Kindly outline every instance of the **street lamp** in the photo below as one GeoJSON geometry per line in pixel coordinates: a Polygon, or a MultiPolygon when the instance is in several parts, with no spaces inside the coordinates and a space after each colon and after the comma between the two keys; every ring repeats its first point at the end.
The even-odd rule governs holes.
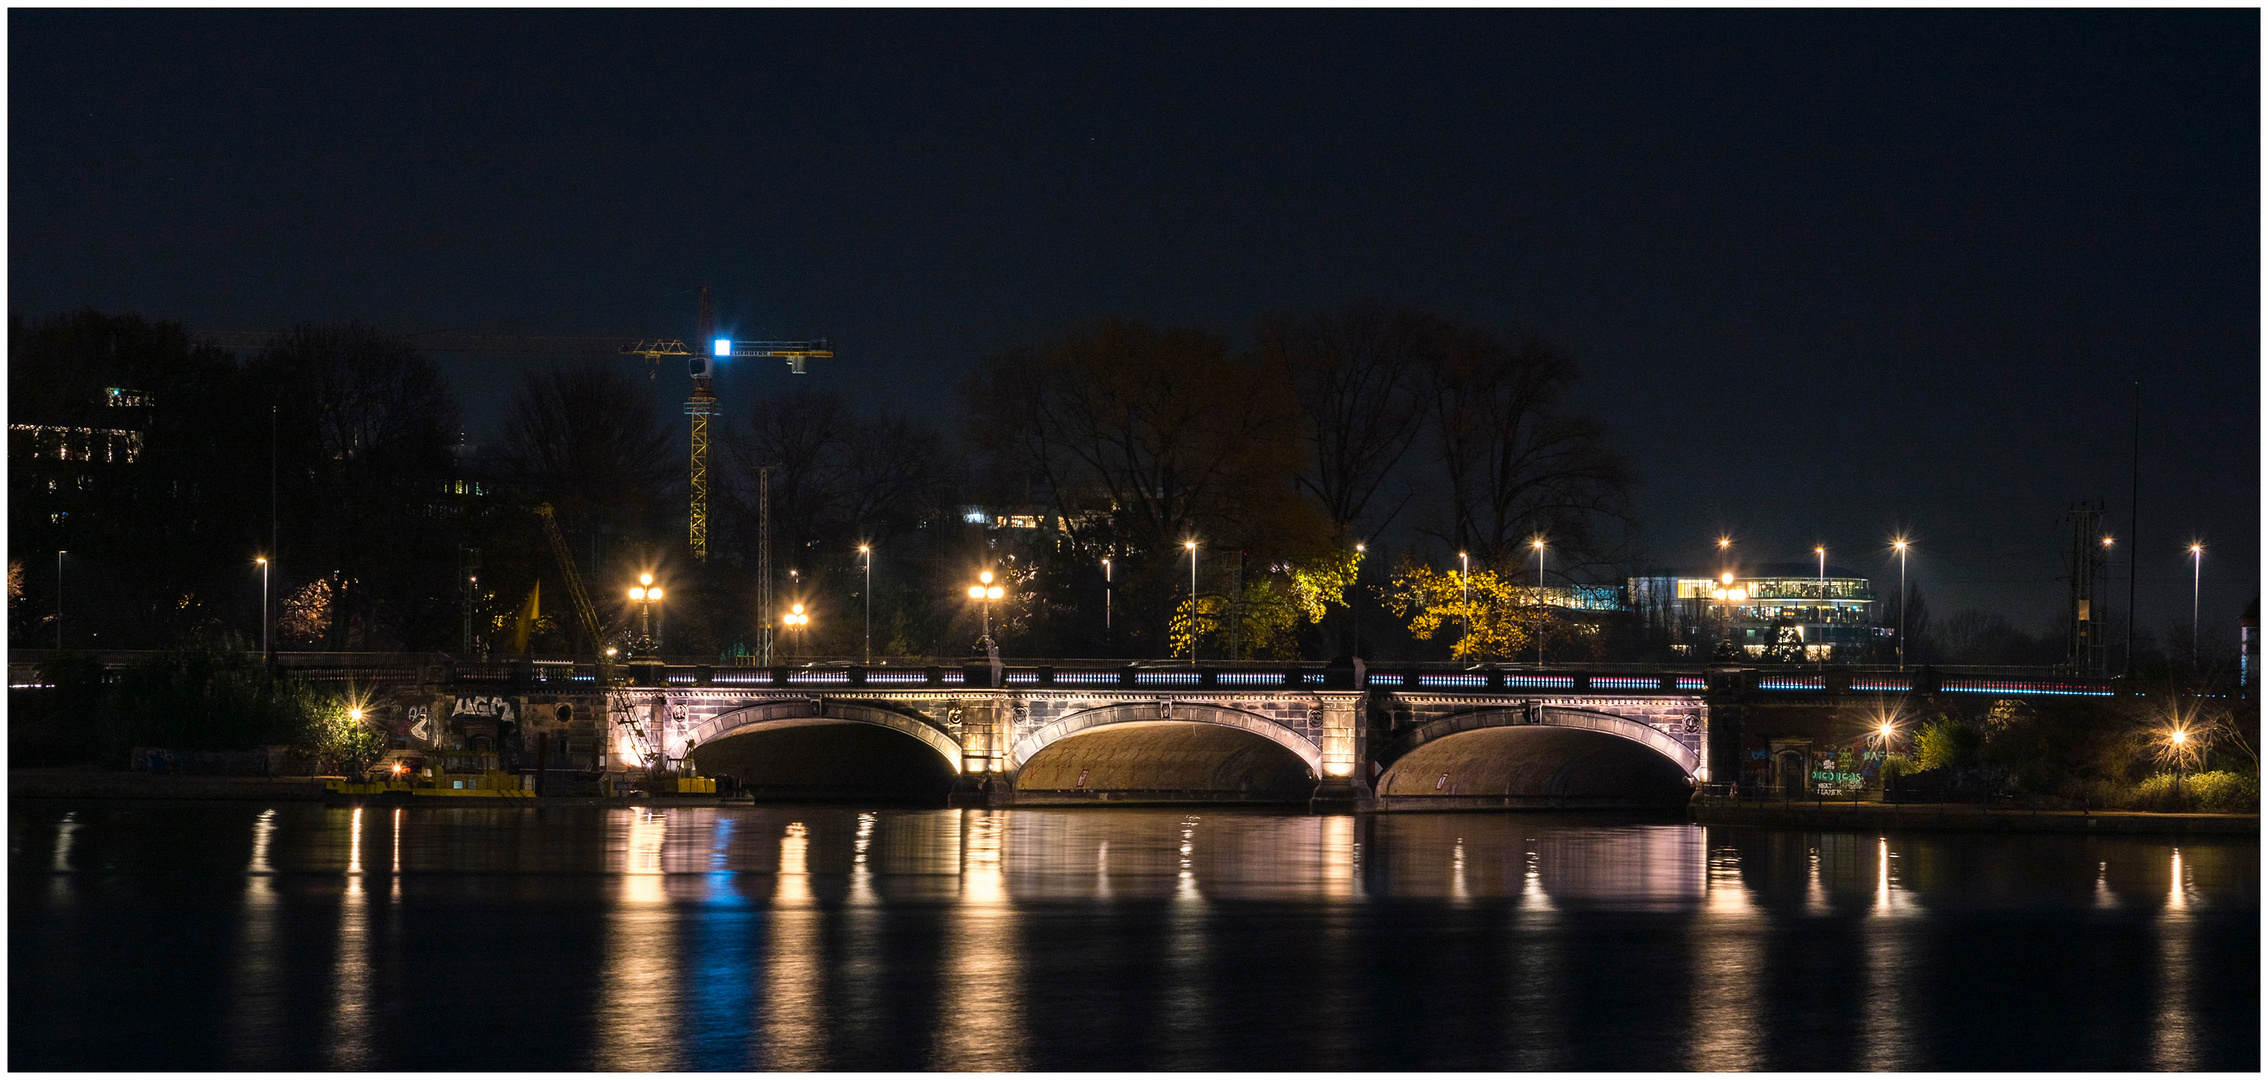
{"type": "Polygon", "coordinates": [[[1101,559],[1105,575],[1105,606],[1106,638],[1111,628],[1113,590],[1112,561],[1108,556],[1101,559]]]}
{"type": "Polygon", "coordinates": [[[268,654],[269,644],[269,560],[264,557],[257,557],[256,562],[262,573],[262,597],[261,628],[262,652],[264,657],[268,654]]]}
{"type": "Polygon", "coordinates": [[[1460,564],[1461,616],[1464,636],[1469,639],[1471,632],[1469,597],[1469,557],[1467,552],[1459,551],[1460,564]]]}
{"type": "Polygon", "coordinates": [[[989,627],[989,611],[991,602],[1002,598],[1005,592],[1001,586],[994,584],[994,575],[992,571],[986,570],[979,573],[979,584],[969,586],[968,594],[972,600],[976,600],[983,604],[983,637],[987,644],[991,643],[989,627]]]}
{"type": "Polygon", "coordinates": [[[861,544],[858,549],[864,558],[865,586],[865,623],[863,641],[863,647],[866,663],[871,663],[871,550],[869,545],[861,544]]]}
{"type": "MultiPolygon", "coordinates": [[[[1823,545],[1815,548],[1819,562],[1819,612],[1821,620],[1821,641],[1824,645],[1828,639],[1828,608],[1825,583],[1825,558],[1826,550],[1823,545]]],[[[1824,665],[1826,653],[1822,652],[1820,662],[1824,665]]]]}
{"type": "Polygon", "coordinates": [[[1354,647],[1352,656],[1359,658],[1360,654],[1360,601],[1359,580],[1362,557],[1366,552],[1366,544],[1359,542],[1354,546],[1357,558],[1354,570],[1354,599],[1351,606],[1351,611],[1354,628],[1354,647]]]}
{"type": "MultiPolygon", "coordinates": [[[[2198,667],[2198,598],[2204,585],[2204,546],[2192,541],[2189,547],[2189,667],[2198,667]]],[[[57,572],[57,581],[61,581],[61,572],[57,572]]],[[[57,590],[61,590],[61,585],[57,585],[57,590]]]]}
{"type": "Polygon", "coordinates": [[[1535,547],[1535,667],[1545,666],[1545,624],[1542,620],[1542,615],[1545,611],[1545,539],[1539,536],[1528,542],[1535,547]]]}
{"type": "Polygon", "coordinates": [[[658,643],[652,639],[650,629],[652,604],[663,599],[664,589],[653,585],[653,575],[649,573],[640,573],[640,585],[630,587],[627,592],[629,600],[641,603],[641,617],[640,640],[634,651],[642,651],[651,654],[658,652],[658,643]]]}
{"type": "Polygon", "coordinates": [[[1193,540],[1186,540],[1183,545],[1189,553],[1191,564],[1190,617],[1189,626],[1191,637],[1191,660],[1193,666],[1197,663],[1198,614],[1197,593],[1197,543],[1193,540]]]}
{"type": "Polygon", "coordinates": [[[1907,601],[1906,586],[1906,568],[1909,543],[1905,538],[1895,539],[1892,546],[1900,558],[1900,590],[1899,611],[1900,615],[1897,652],[1899,671],[1905,670],[1906,658],[1906,605],[1907,601]]]}
{"type": "Polygon", "coordinates": [[[58,587],[56,620],[56,649],[59,653],[63,647],[63,630],[64,612],[63,589],[63,558],[66,552],[63,548],[57,551],[57,573],[58,587]]]}
{"type": "MultiPolygon", "coordinates": [[[[786,626],[802,635],[810,620],[809,615],[805,613],[805,606],[801,603],[794,603],[787,614],[783,616],[783,621],[786,626]]],[[[798,639],[808,647],[807,635],[798,639]]]]}

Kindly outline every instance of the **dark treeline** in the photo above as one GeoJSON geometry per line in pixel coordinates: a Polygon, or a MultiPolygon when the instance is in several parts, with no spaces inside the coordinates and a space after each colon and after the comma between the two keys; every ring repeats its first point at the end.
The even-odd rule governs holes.
{"type": "Polygon", "coordinates": [[[1205,656],[1320,657],[1347,653],[1360,624],[1366,654],[1447,655],[1444,641],[1414,642],[1381,605],[1397,564],[1441,564],[1468,550],[1475,568],[1533,575],[1529,538],[1551,537],[1551,581],[1618,581],[1632,559],[1631,471],[1598,424],[1566,409],[1574,363],[1541,343],[1519,343],[1419,312],[1362,309],[1262,319],[1247,350],[1205,331],[1109,320],[988,357],[967,378],[951,435],[942,415],[891,416],[826,393],[794,392],[731,406],[711,458],[711,559],[697,566],[687,551],[684,430],[657,415],[634,367],[600,362],[532,367],[511,396],[494,446],[466,445],[459,405],[435,362],[401,339],[355,323],[298,325],[266,352],[241,356],[192,340],[180,326],[91,312],[11,323],[10,628],[22,645],[53,641],[59,549],[68,647],[150,648],[259,632],[261,556],[269,556],[279,649],[460,650],[562,654],[589,652],[534,507],[548,503],[614,640],[637,618],[622,589],[643,570],[669,588],[660,611],[671,655],[732,657],[757,647],[758,477],[768,475],[776,605],[807,604],[812,626],[779,642],[787,656],[857,656],[870,603],[875,655],[957,655],[974,646],[983,612],[965,593],[981,569],[1001,574],[1007,593],[990,611],[995,635],[1010,654],[1147,656],[1187,650],[1192,631],[1205,656]],[[1190,543],[1196,544],[1197,603],[1190,605],[1190,543]],[[1104,559],[1113,586],[1105,628],[1104,559]]]}

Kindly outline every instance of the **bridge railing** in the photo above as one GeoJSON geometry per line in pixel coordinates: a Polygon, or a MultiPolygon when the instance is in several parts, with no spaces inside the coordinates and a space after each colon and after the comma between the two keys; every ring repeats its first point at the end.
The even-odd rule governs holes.
{"type": "MultiPolygon", "coordinates": [[[[1190,690],[1265,689],[1372,690],[1430,694],[1528,692],[1632,695],[1753,692],[1769,696],[1930,693],[2031,696],[2111,696],[2121,692],[2121,681],[2034,670],[1995,668],[1895,668],[1851,666],[1548,665],[1391,662],[1358,667],[1314,662],[1187,662],[1110,659],[1021,660],[1002,664],[999,681],[1004,688],[1190,690]]],[[[871,665],[844,657],[762,667],[677,660],[617,665],[633,685],[660,687],[862,689],[973,688],[992,686],[994,670],[988,661],[953,658],[897,658],[871,665]]],[[[277,655],[277,665],[318,683],[333,684],[436,682],[584,691],[598,688],[597,664],[570,657],[461,658],[441,653],[284,653],[277,655]]],[[[39,666],[55,654],[49,650],[11,650],[10,685],[36,685],[39,666]]],[[[107,666],[120,669],[158,652],[96,653],[107,666]]]]}

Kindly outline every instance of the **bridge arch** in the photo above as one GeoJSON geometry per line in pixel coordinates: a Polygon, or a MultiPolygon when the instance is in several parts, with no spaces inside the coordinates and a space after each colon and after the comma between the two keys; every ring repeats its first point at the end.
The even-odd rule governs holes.
{"type": "Polygon", "coordinates": [[[1048,747],[1073,735],[1117,724],[1171,722],[1205,724],[1238,729],[1266,739],[1298,756],[1312,774],[1321,775],[1322,750],[1307,738],[1269,717],[1225,706],[1197,702],[1177,701],[1121,703],[1101,706],[1073,713],[1041,726],[1015,741],[1009,751],[1006,771],[1012,775],[1048,747]]]}
{"type": "Polygon", "coordinates": [[[1673,737],[1648,724],[1611,713],[1561,706],[1533,706],[1512,708],[1491,707],[1451,715],[1420,725],[1394,741],[1374,757],[1382,771],[1390,769],[1402,758],[1427,743],[1464,732],[1500,727],[1542,726],[1596,731],[1645,745],[1677,765],[1690,778],[1699,769],[1699,755],[1673,737]]]}
{"type": "Polygon", "coordinates": [[[1436,719],[1404,734],[1373,758],[1379,766],[1375,789],[1383,805],[1432,806],[1638,807],[1677,804],[1689,796],[1699,754],[1673,737],[1639,720],[1587,709],[1531,704],[1520,707],[1483,708],[1436,719]]]}
{"type": "Polygon", "coordinates": [[[749,792],[763,798],[942,800],[960,771],[961,753],[959,742],[922,717],[866,703],[846,703],[815,699],[774,699],[724,711],[687,730],[681,752],[691,757],[704,774],[732,776],[749,792]]]}

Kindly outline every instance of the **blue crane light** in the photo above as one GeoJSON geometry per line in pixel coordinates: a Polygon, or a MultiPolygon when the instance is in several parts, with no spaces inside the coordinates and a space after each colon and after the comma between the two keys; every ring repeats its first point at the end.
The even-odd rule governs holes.
{"type": "Polygon", "coordinates": [[[732,343],[730,339],[715,339],[714,344],[714,355],[718,357],[730,357],[732,343]]]}

